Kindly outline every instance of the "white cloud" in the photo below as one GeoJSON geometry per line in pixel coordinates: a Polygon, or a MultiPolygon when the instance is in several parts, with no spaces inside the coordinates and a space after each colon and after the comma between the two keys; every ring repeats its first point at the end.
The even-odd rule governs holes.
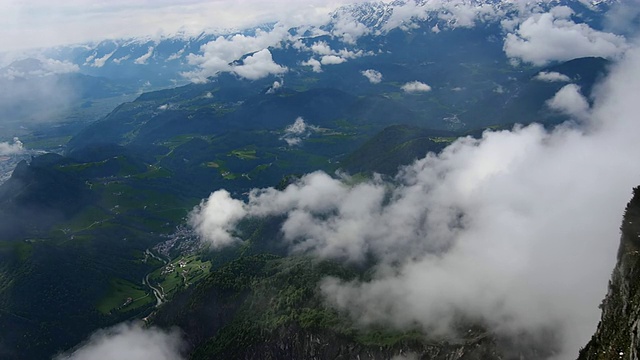
{"type": "Polygon", "coordinates": [[[6,142],[0,142],[0,155],[10,155],[19,154],[23,152],[24,152],[24,150],[23,143],[16,137],[14,137],[12,143],[6,142]]]}
{"type": "Polygon", "coordinates": [[[572,10],[564,6],[553,8],[549,13],[533,15],[523,22],[515,32],[507,34],[504,45],[504,50],[509,58],[518,59],[536,65],[544,65],[552,61],[565,61],[580,57],[595,56],[610,58],[619,57],[628,47],[624,37],[609,33],[598,31],[591,28],[586,24],[577,24],[571,20],[572,10]]]}
{"type": "Polygon", "coordinates": [[[335,65],[344,63],[349,59],[358,58],[366,54],[361,50],[357,50],[357,51],[345,49],[339,50],[333,50],[326,41],[316,41],[308,48],[298,45],[299,48],[305,50],[310,50],[315,54],[321,56],[319,61],[313,58],[310,59],[301,63],[302,66],[311,66],[314,72],[322,72],[322,65],[335,65]]]}
{"type": "Polygon", "coordinates": [[[277,92],[283,85],[284,81],[280,82],[281,81],[274,81],[273,85],[268,89],[266,93],[269,94],[273,94],[277,92]]]}
{"type": "Polygon", "coordinates": [[[477,21],[487,19],[485,18],[493,19],[497,15],[494,7],[490,4],[481,4],[477,5],[472,3],[455,4],[455,2],[446,2],[445,4],[446,11],[440,11],[438,14],[438,18],[444,20],[452,27],[462,27],[469,28],[475,26],[477,21]]]}
{"type": "Polygon", "coordinates": [[[180,58],[181,58],[185,51],[185,48],[182,48],[182,49],[171,55],[167,58],[167,61],[171,61],[176,60],[180,58]]]}
{"type": "Polygon", "coordinates": [[[235,243],[239,240],[230,233],[238,222],[246,215],[246,211],[242,202],[232,198],[228,192],[224,190],[220,190],[213,193],[190,213],[188,220],[189,225],[193,227],[202,238],[207,239],[209,244],[215,249],[227,246],[235,243]]]}
{"type": "Polygon", "coordinates": [[[346,62],[346,59],[343,58],[338,56],[332,55],[326,55],[321,58],[320,63],[323,65],[331,65],[340,64],[346,62]]]}
{"type": "Polygon", "coordinates": [[[280,139],[284,140],[287,144],[289,146],[297,146],[301,144],[302,143],[302,139],[298,137],[284,137],[280,139]]]}
{"type": "Polygon", "coordinates": [[[307,61],[305,61],[300,64],[303,66],[311,66],[313,71],[314,72],[318,72],[316,73],[322,72],[322,66],[321,62],[313,58],[311,58],[307,61]]]}
{"type": "MultiPolygon", "coordinates": [[[[343,50],[335,51],[335,54],[346,59],[352,59],[360,57],[366,54],[362,50],[354,51],[350,51],[346,49],[341,49],[343,50]]],[[[367,52],[366,55],[371,55],[374,53],[370,52],[367,52]]]]}
{"type": "Polygon", "coordinates": [[[375,84],[379,84],[382,80],[382,74],[378,71],[372,69],[368,69],[363,71],[362,70],[361,74],[368,79],[370,83],[375,84]]]}
{"type": "Polygon", "coordinates": [[[584,119],[588,117],[590,108],[589,104],[586,98],[581,94],[579,86],[574,84],[567,84],[555,94],[553,98],[547,101],[547,106],[552,109],[561,112],[578,119],[584,119]]]}
{"type": "MultiPolygon", "coordinates": [[[[640,51],[634,49],[597,92],[596,104],[580,126],[560,126],[551,132],[536,124],[507,131],[485,132],[481,139],[461,138],[437,155],[431,154],[403,169],[391,184],[377,178],[351,185],[322,173],[308,174],[281,192],[272,188],[251,191],[248,202],[236,204],[249,216],[259,217],[275,215],[285,217],[281,227],[283,239],[294,251],[310,253],[319,257],[361,261],[372,256],[378,260],[370,281],[345,282],[331,278],[324,280],[320,286],[329,303],[363,323],[378,323],[399,327],[420,325],[432,333],[452,331],[449,326],[463,317],[481,322],[498,334],[515,336],[549,334],[562,343],[539,344],[558,351],[557,359],[572,359],[593,333],[599,318],[598,305],[605,293],[607,281],[615,261],[623,209],[640,177],[637,155],[640,151],[638,114],[640,110],[635,91],[640,85],[640,51]]],[[[566,94],[580,95],[574,85],[567,85],[566,94]]]]}
{"type": "Polygon", "coordinates": [[[154,328],[146,329],[137,324],[130,324],[124,323],[114,327],[97,331],[79,348],[69,353],[56,356],[54,360],[96,360],[111,359],[134,360],[176,360],[185,359],[182,355],[185,346],[177,331],[167,332],[154,328]]]}
{"type": "Polygon", "coordinates": [[[547,82],[569,82],[572,80],[566,75],[562,74],[558,72],[549,72],[541,71],[541,72],[537,74],[534,78],[536,80],[547,82]]]}
{"type": "Polygon", "coordinates": [[[289,70],[285,67],[279,65],[273,61],[271,52],[267,49],[263,49],[247,57],[243,61],[243,65],[239,65],[233,66],[233,71],[241,77],[251,80],[256,80],[267,76],[273,74],[277,75],[282,74],[289,70]]]}
{"type": "Polygon", "coordinates": [[[90,59],[85,65],[91,61],[90,66],[93,67],[99,68],[103,67],[109,58],[114,54],[116,50],[115,50],[110,53],[108,53],[103,56],[99,58],[95,56],[87,58],[90,59]]]}
{"type": "Polygon", "coordinates": [[[404,84],[401,88],[404,92],[411,93],[424,92],[428,92],[432,90],[432,88],[428,85],[419,81],[415,81],[404,84]]]}
{"type": "Polygon", "coordinates": [[[43,70],[48,74],[63,74],[77,72],[79,71],[79,66],[68,61],[64,60],[64,61],[53,59],[45,58],[41,58],[43,70]]]}
{"type": "Polygon", "coordinates": [[[284,140],[290,146],[296,146],[301,144],[303,140],[309,137],[313,133],[318,131],[320,129],[316,126],[310,125],[306,123],[302,117],[298,117],[293,123],[285,128],[283,136],[280,137],[280,140],[284,140]]]}
{"type": "Polygon", "coordinates": [[[346,43],[351,44],[355,44],[360,37],[369,33],[370,32],[369,28],[365,25],[359,22],[349,14],[343,13],[333,23],[332,35],[342,39],[346,43]]]}
{"type": "Polygon", "coordinates": [[[183,75],[193,82],[206,82],[208,77],[216,76],[220,72],[229,72],[234,70],[231,64],[234,61],[238,60],[244,55],[250,53],[256,53],[251,56],[259,56],[248,61],[253,64],[247,64],[247,59],[245,59],[245,64],[250,66],[239,71],[244,72],[251,76],[253,75],[253,68],[259,67],[256,62],[264,62],[265,66],[269,59],[271,59],[270,69],[276,71],[272,73],[280,73],[284,72],[284,67],[279,69],[275,67],[268,47],[277,45],[283,40],[288,38],[289,34],[284,26],[278,25],[271,31],[256,30],[255,36],[247,36],[242,34],[238,34],[228,37],[220,36],[215,40],[203,45],[200,49],[200,54],[191,54],[187,55],[187,59],[190,65],[195,65],[198,69],[194,71],[184,73],[183,75]]]}
{"type": "Polygon", "coordinates": [[[605,25],[608,30],[620,34],[632,33],[638,29],[638,22],[640,19],[640,7],[637,6],[638,4],[631,1],[622,1],[613,3],[610,10],[605,13],[605,25]]]}
{"type": "Polygon", "coordinates": [[[129,60],[128,59],[132,56],[130,55],[126,55],[119,58],[116,58],[112,60],[114,63],[119,64],[123,61],[129,60]]]}
{"type": "Polygon", "coordinates": [[[415,21],[434,20],[440,20],[435,26],[431,28],[431,32],[438,33],[444,29],[465,28],[470,28],[481,22],[495,21],[506,15],[506,11],[522,4],[526,7],[532,6],[521,2],[515,4],[511,2],[487,3],[482,3],[460,0],[437,0],[421,2],[408,1],[392,5],[393,10],[383,27],[384,32],[397,28],[408,30],[412,29],[415,25],[415,21]]]}
{"type": "MultiPolygon", "coordinates": [[[[309,49],[314,53],[321,56],[320,64],[325,65],[331,65],[344,63],[348,59],[352,59],[360,57],[364,55],[364,52],[361,50],[354,51],[344,48],[338,51],[334,50],[324,41],[318,41],[313,44],[309,49]]],[[[316,66],[308,62],[301,64],[305,66],[307,65],[314,66],[314,72],[321,72],[316,70],[316,66]]]]}
{"type": "Polygon", "coordinates": [[[0,72],[0,78],[4,78],[12,80],[18,78],[31,78],[42,77],[59,74],[63,74],[77,72],[79,71],[79,66],[66,60],[62,61],[39,56],[37,59],[29,58],[10,64],[0,72]],[[20,66],[24,62],[30,62],[29,66],[20,66]]]}
{"type": "Polygon", "coordinates": [[[149,58],[153,55],[154,49],[154,47],[153,46],[149,46],[148,49],[147,53],[146,53],[139,57],[134,60],[134,63],[139,65],[146,64],[149,58]]]}
{"type": "Polygon", "coordinates": [[[321,55],[331,55],[335,53],[325,41],[318,41],[320,42],[316,42],[309,48],[315,53],[321,55]]]}

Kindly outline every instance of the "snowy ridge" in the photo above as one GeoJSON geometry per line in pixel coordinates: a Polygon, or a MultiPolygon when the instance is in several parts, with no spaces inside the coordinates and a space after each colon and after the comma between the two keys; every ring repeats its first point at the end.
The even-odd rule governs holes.
{"type": "MultiPolygon", "coordinates": [[[[596,19],[601,19],[603,13],[619,0],[394,0],[365,2],[343,6],[331,13],[328,23],[318,27],[286,28],[283,24],[273,23],[242,30],[232,29],[209,29],[199,32],[180,31],[173,34],[164,34],[123,39],[112,39],[94,43],[53,48],[43,51],[44,58],[57,61],[54,65],[76,70],[66,65],[78,67],[79,71],[88,75],[124,78],[147,73],[146,77],[166,82],[203,81],[221,71],[227,71],[234,67],[232,64],[242,65],[246,55],[260,53],[258,57],[248,56],[254,65],[262,61],[279,74],[286,72],[285,68],[274,63],[269,49],[292,46],[300,53],[297,64],[312,66],[314,71],[321,71],[320,65],[338,64],[368,53],[357,43],[362,36],[382,36],[394,29],[409,31],[418,30],[436,32],[459,28],[470,28],[482,24],[497,24],[501,32],[496,34],[498,39],[515,32],[511,39],[511,44],[520,45],[528,40],[516,33],[522,23],[536,14],[545,13],[558,6],[565,6],[571,9],[570,17],[556,18],[570,25],[575,21],[584,22],[596,31],[601,31],[600,25],[596,19]],[[317,43],[312,39],[320,35],[329,35],[335,43],[331,49],[323,42],[317,43]]],[[[619,48],[621,40],[607,36],[605,41],[619,48]]],[[[584,40],[599,38],[603,34],[585,33],[584,40]]],[[[514,54],[521,54],[524,50],[516,48],[514,54]]],[[[586,29],[575,27],[574,31],[581,31],[586,29]]],[[[537,20],[528,25],[537,25],[537,20]]],[[[550,23],[557,27],[563,24],[550,23]]]]}
{"type": "Polygon", "coordinates": [[[332,23],[328,28],[332,28],[346,18],[357,22],[372,30],[381,31],[390,30],[397,27],[404,27],[416,20],[426,20],[433,19],[440,20],[452,27],[462,26],[467,27],[473,25],[474,20],[488,21],[501,19],[514,13],[527,14],[539,9],[549,9],[556,6],[566,5],[575,8],[581,7],[586,11],[599,11],[607,8],[621,0],[580,0],[576,1],[564,0],[541,0],[537,1],[517,0],[395,0],[391,2],[369,2],[349,5],[341,7],[332,14],[332,23]]]}

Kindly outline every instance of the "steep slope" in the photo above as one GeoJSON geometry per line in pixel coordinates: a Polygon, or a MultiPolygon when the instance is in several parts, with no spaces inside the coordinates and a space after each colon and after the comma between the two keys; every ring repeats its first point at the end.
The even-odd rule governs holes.
{"type": "Polygon", "coordinates": [[[500,85],[497,95],[493,89],[490,93],[485,93],[483,98],[459,116],[460,120],[466,123],[476,122],[477,127],[512,122],[524,124],[535,122],[547,124],[557,124],[567,120],[566,116],[549,108],[546,103],[561,89],[569,84],[575,84],[580,88],[580,92],[588,99],[592,98],[594,86],[608,73],[608,69],[611,62],[602,58],[589,57],[575,59],[521,75],[517,81],[508,82],[500,85]],[[552,81],[541,79],[540,74],[549,73],[565,76],[563,81],[552,81]]]}
{"type": "Polygon", "coordinates": [[[513,339],[507,339],[487,333],[481,326],[461,325],[459,336],[429,337],[418,329],[400,330],[382,326],[362,327],[324,304],[317,284],[324,276],[336,276],[348,280],[362,275],[362,269],[349,268],[330,261],[318,262],[306,257],[296,256],[282,257],[266,254],[241,257],[215,270],[199,286],[187,290],[170,303],[164,305],[152,319],[154,324],[162,326],[181,326],[190,345],[190,359],[388,359],[404,355],[422,359],[447,360],[516,359],[546,359],[551,353],[546,347],[529,343],[524,345],[513,339]]]}
{"type": "Polygon", "coordinates": [[[621,228],[622,232],[617,264],[613,271],[608,292],[601,305],[602,316],[596,332],[590,341],[580,353],[579,360],[596,360],[623,359],[635,360],[639,358],[640,350],[640,250],[640,186],[634,189],[634,196],[627,206],[621,228]]]}
{"type": "Polygon", "coordinates": [[[351,173],[370,171],[388,175],[392,175],[397,172],[398,166],[407,165],[419,158],[423,157],[429,152],[438,152],[453,141],[457,137],[457,133],[434,130],[429,130],[407,125],[395,125],[385,129],[369,140],[345,159],[341,167],[351,173]]]}
{"type": "Polygon", "coordinates": [[[57,154],[48,154],[34,159],[29,166],[25,161],[20,162],[16,167],[11,178],[0,187],[0,240],[9,240],[24,235],[29,232],[36,233],[44,231],[53,224],[69,217],[79,211],[90,202],[91,196],[86,190],[83,181],[56,168],[68,161],[57,154]]]}

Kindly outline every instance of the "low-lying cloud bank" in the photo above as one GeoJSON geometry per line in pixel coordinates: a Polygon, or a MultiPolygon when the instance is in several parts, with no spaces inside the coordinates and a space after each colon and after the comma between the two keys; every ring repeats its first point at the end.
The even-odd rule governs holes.
{"type": "Polygon", "coordinates": [[[113,327],[97,331],[83,344],[72,352],[56,356],[54,360],[100,360],[109,359],[132,360],[179,360],[184,359],[183,352],[185,345],[178,332],[167,332],[156,328],[145,329],[138,323],[123,323],[113,327]]]}
{"type": "Polygon", "coordinates": [[[372,255],[378,260],[372,280],[367,282],[347,282],[328,277],[320,285],[328,302],[364,324],[377,322],[402,327],[418,324],[431,333],[447,334],[459,316],[482,322],[497,334],[538,334],[551,328],[557,330],[559,359],[573,358],[595,329],[599,315],[598,305],[603,297],[614,261],[623,209],[630,196],[632,187],[640,183],[640,166],[637,161],[640,105],[635,95],[640,83],[640,50],[631,50],[596,92],[595,106],[585,109],[578,87],[567,85],[554,99],[566,109],[580,110],[578,122],[562,125],[551,132],[536,124],[507,131],[485,132],[481,139],[461,138],[438,154],[431,154],[402,169],[391,183],[376,178],[352,186],[321,172],[309,174],[282,191],[271,188],[252,190],[246,202],[231,198],[223,189],[216,192],[191,213],[192,223],[202,238],[218,247],[232,243],[234,226],[243,218],[279,215],[285,218],[281,226],[282,240],[290,245],[292,251],[357,263],[372,255]]]}

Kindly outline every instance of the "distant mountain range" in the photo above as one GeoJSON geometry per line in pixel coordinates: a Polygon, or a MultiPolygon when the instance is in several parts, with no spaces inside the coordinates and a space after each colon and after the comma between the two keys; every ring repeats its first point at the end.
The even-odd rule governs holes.
{"type": "MultiPolygon", "coordinates": [[[[413,33],[418,28],[437,31],[496,25],[505,18],[527,17],[534,9],[538,11],[558,6],[568,6],[575,12],[572,19],[586,23],[598,30],[603,28],[601,14],[618,0],[576,1],[564,0],[527,2],[500,0],[475,0],[469,1],[453,0],[433,2],[421,0],[409,1],[398,0],[391,2],[367,2],[345,6],[335,11],[328,23],[318,27],[294,27],[255,46],[247,46],[238,55],[220,58],[229,64],[266,47],[273,51],[279,49],[296,49],[289,54],[296,57],[289,60],[286,65],[299,67],[315,53],[310,49],[299,45],[324,34],[329,36],[328,40],[334,51],[344,50],[353,53],[379,50],[377,46],[368,46],[368,42],[382,43],[390,40],[389,36],[394,28],[413,33]],[[344,24],[355,24],[352,28],[344,24]]],[[[185,33],[148,37],[104,40],[100,42],[57,47],[34,53],[38,56],[72,67],[66,71],[77,71],[83,74],[117,80],[135,81],[140,86],[174,86],[194,79],[192,72],[202,65],[198,58],[206,49],[207,44],[211,44],[221,37],[230,40],[234,37],[259,38],[274,31],[280,24],[267,24],[259,27],[243,30],[208,31],[193,35],[185,33]]],[[[47,67],[33,59],[23,59],[9,65],[0,71],[0,77],[8,71],[21,73],[20,69],[26,66],[33,72],[47,72],[47,67]]],[[[500,26],[496,26],[488,36],[504,37],[500,26]]],[[[333,55],[342,58],[336,61],[347,61],[351,58],[342,54],[323,53],[321,49],[319,55],[333,55]]],[[[215,72],[205,75],[214,76],[215,72]]]]}

